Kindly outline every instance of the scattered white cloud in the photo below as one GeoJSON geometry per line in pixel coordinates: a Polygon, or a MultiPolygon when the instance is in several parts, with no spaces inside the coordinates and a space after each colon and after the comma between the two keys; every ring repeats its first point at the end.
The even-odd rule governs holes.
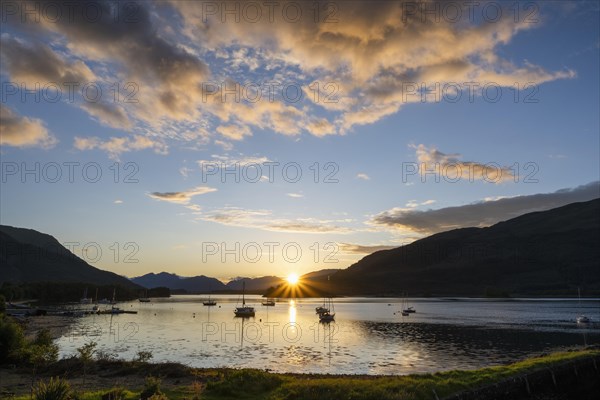
{"type": "Polygon", "coordinates": [[[230,142],[225,141],[221,140],[215,140],[214,143],[222,148],[226,151],[229,151],[233,149],[233,144],[230,142]]]}
{"type": "Polygon", "coordinates": [[[357,174],[356,178],[359,179],[366,180],[370,180],[370,178],[367,174],[363,173],[358,173],[360,174],[357,174]]]}
{"type": "Polygon", "coordinates": [[[114,204],[121,204],[124,202],[121,200],[116,200],[115,199],[114,204]]]}
{"type": "MultiPolygon", "coordinates": [[[[148,195],[153,198],[158,200],[165,201],[178,204],[187,205],[191,200],[195,196],[213,192],[217,191],[218,189],[204,186],[200,186],[193,188],[186,191],[174,192],[153,192],[148,195]]],[[[191,208],[196,211],[195,208],[191,208]]]]}
{"type": "Polygon", "coordinates": [[[294,198],[303,198],[304,196],[303,194],[295,193],[287,193],[287,196],[294,198]]]}
{"type": "Polygon", "coordinates": [[[356,254],[370,254],[378,251],[385,250],[390,250],[399,246],[381,245],[365,245],[345,243],[337,243],[341,251],[345,253],[356,254]]]}
{"type": "Polygon", "coordinates": [[[179,169],[179,173],[185,178],[188,178],[189,176],[193,171],[194,170],[185,166],[184,166],[179,169]]]}
{"type": "Polygon", "coordinates": [[[423,176],[430,174],[435,174],[438,180],[443,180],[447,182],[456,182],[460,180],[482,180],[492,183],[500,183],[514,180],[514,173],[509,167],[503,166],[496,162],[492,161],[484,163],[469,161],[460,161],[461,155],[456,153],[452,154],[443,153],[434,148],[427,148],[423,143],[417,146],[411,145],[415,149],[418,163],[418,172],[423,176]]]}
{"type": "Polygon", "coordinates": [[[244,209],[236,207],[230,207],[205,213],[197,219],[226,225],[271,231],[303,233],[341,233],[345,234],[353,232],[350,228],[340,225],[346,221],[322,220],[311,218],[298,218],[294,219],[278,218],[272,214],[271,210],[258,210],[244,209]]]}
{"type": "Polygon", "coordinates": [[[74,147],[80,151],[99,149],[105,151],[111,159],[118,159],[122,153],[147,149],[151,149],[158,154],[167,154],[168,150],[167,146],[161,140],[139,135],[134,135],[131,137],[112,137],[107,140],[103,140],[97,137],[75,137],[74,142],[74,147]]]}

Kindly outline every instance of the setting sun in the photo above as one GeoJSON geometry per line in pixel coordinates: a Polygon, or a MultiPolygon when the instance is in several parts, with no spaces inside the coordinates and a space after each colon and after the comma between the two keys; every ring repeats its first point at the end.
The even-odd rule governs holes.
{"type": "Polygon", "coordinates": [[[290,273],[287,278],[287,282],[292,285],[294,285],[298,283],[299,279],[298,275],[295,273],[290,273]]]}

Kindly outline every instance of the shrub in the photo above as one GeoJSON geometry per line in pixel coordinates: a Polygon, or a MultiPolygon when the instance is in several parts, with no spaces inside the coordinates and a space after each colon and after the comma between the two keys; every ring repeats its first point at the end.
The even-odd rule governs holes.
{"type": "Polygon", "coordinates": [[[68,381],[62,379],[57,377],[58,378],[51,378],[48,383],[40,382],[38,384],[34,389],[33,394],[33,399],[38,400],[68,400],[72,398],[72,394],[70,386],[68,381]]]}
{"type": "Polygon", "coordinates": [[[24,333],[20,325],[13,321],[10,317],[0,316],[0,364],[19,361],[23,350],[26,344],[24,333]]]}
{"type": "Polygon", "coordinates": [[[153,356],[152,352],[148,351],[139,351],[134,359],[135,362],[145,363],[149,361],[149,360],[153,358],[153,356]]]}
{"type": "Polygon", "coordinates": [[[159,396],[158,398],[163,395],[160,389],[161,379],[156,377],[150,376],[146,378],[144,390],[141,392],[140,397],[141,400],[152,399],[158,399],[154,396],[159,396]]]}

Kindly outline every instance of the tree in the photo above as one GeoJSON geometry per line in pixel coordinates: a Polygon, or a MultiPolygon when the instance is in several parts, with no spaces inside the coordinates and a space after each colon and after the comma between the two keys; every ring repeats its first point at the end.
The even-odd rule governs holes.
{"type": "Polygon", "coordinates": [[[32,366],[31,394],[33,395],[36,373],[39,367],[45,366],[57,361],[58,357],[58,346],[54,344],[52,338],[48,329],[43,329],[38,331],[34,340],[26,346],[23,352],[24,357],[23,358],[29,362],[32,366]]]}
{"type": "Polygon", "coordinates": [[[83,380],[83,385],[85,385],[87,369],[87,365],[91,362],[96,351],[97,342],[91,340],[90,342],[77,349],[80,359],[83,363],[83,369],[84,373],[83,380]]]}

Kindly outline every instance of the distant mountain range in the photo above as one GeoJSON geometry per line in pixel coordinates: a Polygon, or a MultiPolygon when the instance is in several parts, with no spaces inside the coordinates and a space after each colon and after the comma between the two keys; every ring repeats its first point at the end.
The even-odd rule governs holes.
{"type": "Polygon", "coordinates": [[[0,225],[0,285],[4,282],[19,283],[46,282],[86,283],[100,285],[117,285],[133,289],[142,289],[126,278],[114,273],[102,270],[90,265],[60,244],[53,236],[30,229],[0,225]]]}
{"type": "MultiPolygon", "coordinates": [[[[546,211],[529,213],[485,228],[472,228],[458,229],[436,234],[395,249],[379,251],[365,257],[353,265],[330,276],[329,280],[323,276],[309,279],[304,283],[318,292],[348,295],[398,295],[406,292],[410,295],[441,296],[451,295],[478,296],[535,296],[576,295],[578,286],[586,296],[600,296],[600,198],[591,201],[572,204],[546,211]]],[[[283,290],[269,293],[275,297],[283,290]]]]}
{"type": "Polygon", "coordinates": [[[237,278],[225,284],[218,279],[204,276],[182,277],[175,274],[164,272],[156,274],[152,273],[146,274],[142,276],[131,278],[131,281],[141,286],[149,288],[156,287],[167,287],[174,291],[182,290],[191,293],[205,293],[216,292],[241,291],[243,282],[245,282],[247,292],[261,292],[266,290],[271,287],[279,285],[283,282],[282,278],[271,276],[256,278],[247,278],[243,277],[237,278]]]}
{"type": "Polygon", "coordinates": [[[546,211],[530,213],[484,228],[465,228],[439,233],[398,248],[374,252],[344,270],[322,270],[305,274],[300,285],[292,290],[282,278],[271,276],[256,278],[237,278],[226,284],[214,278],[204,276],[184,277],[165,272],[148,274],[129,280],[116,274],[93,267],[64,248],[54,237],[33,230],[0,225],[0,282],[78,282],[152,288],[161,287],[194,293],[240,291],[244,281],[248,292],[265,293],[271,297],[292,297],[334,295],[400,295],[404,293],[414,296],[574,296],[579,286],[585,296],[600,296],[600,199],[572,204],[546,211]]]}

